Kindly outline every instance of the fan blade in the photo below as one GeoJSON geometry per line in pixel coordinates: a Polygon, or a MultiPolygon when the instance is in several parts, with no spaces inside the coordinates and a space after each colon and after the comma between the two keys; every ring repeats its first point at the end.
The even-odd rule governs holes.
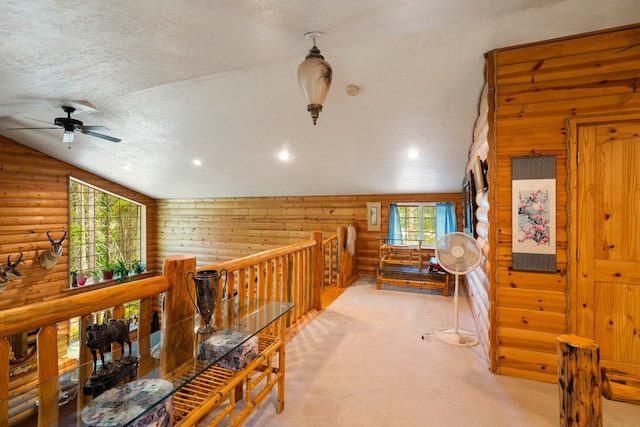
{"type": "Polygon", "coordinates": [[[110,129],[104,126],[97,125],[93,126],[82,125],[82,129],[87,130],[98,130],[109,131],[110,129]]]}
{"type": "Polygon", "coordinates": [[[42,129],[60,129],[60,127],[24,127],[22,128],[7,128],[7,130],[25,130],[42,129]]]}
{"type": "Polygon", "coordinates": [[[93,136],[99,138],[116,143],[121,142],[121,139],[102,134],[90,131],[84,131],[81,133],[93,136]]]}
{"type": "Polygon", "coordinates": [[[29,117],[25,117],[25,118],[30,120],[37,121],[44,123],[51,124],[49,125],[54,125],[53,123],[46,121],[42,120],[29,117]]]}

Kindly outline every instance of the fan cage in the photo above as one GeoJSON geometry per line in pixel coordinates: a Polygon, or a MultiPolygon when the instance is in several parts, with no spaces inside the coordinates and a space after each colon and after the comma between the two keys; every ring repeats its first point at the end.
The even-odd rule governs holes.
{"type": "Polygon", "coordinates": [[[448,272],[454,274],[465,274],[477,268],[481,261],[482,257],[482,252],[480,246],[474,238],[464,233],[458,232],[454,232],[444,235],[437,243],[435,253],[437,259],[440,266],[448,272]]]}

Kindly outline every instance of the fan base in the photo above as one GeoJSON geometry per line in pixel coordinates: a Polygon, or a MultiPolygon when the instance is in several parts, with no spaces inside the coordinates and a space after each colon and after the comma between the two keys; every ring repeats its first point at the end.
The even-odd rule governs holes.
{"type": "Polygon", "coordinates": [[[466,346],[468,347],[477,345],[479,342],[478,338],[471,332],[461,329],[456,330],[454,329],[446,329],[441,330],[437,330],[435,334],[437,338],[446,343],[453,345],[462,346],[466,346]]]}

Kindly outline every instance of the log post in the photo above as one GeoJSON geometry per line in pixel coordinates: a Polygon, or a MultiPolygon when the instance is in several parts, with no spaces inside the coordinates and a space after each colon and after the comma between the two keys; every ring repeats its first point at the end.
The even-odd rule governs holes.
{"type": "Polygon", "coordinates": [[[560,422],[560,426],[602,426],[602,397],[599,363],[599,346],[594,340],[571,334],[557,336],[557,346],[560,422]]]}
{"type": "Polygon", "coordinates": [[[315,253],[315,258],[313,261],[313,298],[312,307],[319,311],[322,309],[322,295],[324,276],[324,257],[323,235],[322,231],[312,231],[311,239],[316,240],[315,253]]]}
{"type": "Polygon", "coordinates": [[[611,368],[601,367],[602,388],[603,396],[607,399],[640,405],[640,376],[629,372],[625,372],[611,368]]]}
{"type": "Polygon", "coordinates": [[[337,251],[338,257],[337,267],[338,271],[337,276],[337,287],[340,288],[346,287],[345,280],[345,271],[344,259],[346,252],[346,227],[340,226],[337,229],[337,251]]]}
{"type": "Polygon", "coordinates": [[[194,255],[181,254],[164,258],[163,274],[169,281],[169,287],[165,295],[163,311],[163,321],[165,332],[161,346],[162,350],[161,363],[161,371],[166,374],[194,357],[194,350],[193,333],[196,320],[184,321],[196,314],[196,309],[187,289],[190,285],[191,295],[195,296],[195,285],[187,282],[185,277],[188,271],[196,272],[196,259],[194,255]]]}
{"type": "Polygon", "coordinates": [[[59,399],[58,390],[58,384],[57,331],[55,326],[50,325],[41,328],[37,335],[37,358],[39,382],[39,398],[38,427],[54,426],[58,424],[59,399]]]}
{"type": "Polygon", "coordinates": [[[8,424],[8,408],[9,386],[9,368],[10,346],[8,340],[4,337],[0,339],[0,427],[6,427],[8,424]]]}

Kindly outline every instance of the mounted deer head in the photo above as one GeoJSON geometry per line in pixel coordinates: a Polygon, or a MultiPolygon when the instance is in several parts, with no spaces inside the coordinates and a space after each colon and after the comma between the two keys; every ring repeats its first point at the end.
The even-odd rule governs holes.
{"type": "MultiPolygon", "coordinates": [[[[0,284],[5,284],[9,280],[13,278],[22,277],[22,275],[17,269],[18,264],[24,261],[22,259],[23,255],[21,252],[18,258],[15,262],[11,262],[11,255],[9,255],[7,259],[7,263],[0,265],[0,284]]],[[[0,286],[0,291],[4,290],[4,286],[0,286]]]]}
{"type": "Polygon", "coordinates": [[[60,240],[56,241],[52,239],[48,230],[47,235],[50,242],[51,242],[52,248],[45,251],[40,255],[39,260],[41,266],[46,269],[50,269],[54,267],[57,262],[62,254],[63,247],[63,243],[66,238],[67,233],[65,230],[63,236],[60,240]]]}

